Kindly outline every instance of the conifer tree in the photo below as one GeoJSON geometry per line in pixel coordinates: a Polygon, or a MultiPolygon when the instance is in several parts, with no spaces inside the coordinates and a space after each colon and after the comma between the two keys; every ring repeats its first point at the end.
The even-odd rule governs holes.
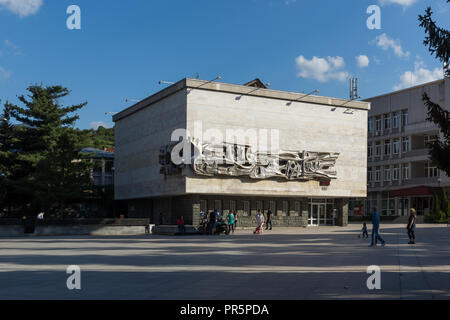
{"type": "MultiPolygon", "coordinates": [[[[439,169],[444,171],[450,177],[450,113],[437,103],[432,101],[428,95],[424,92],[423,100],[428,110],[428,116],[427,120],[436,124],[440,129],[443,139],[429,144],[431,161],[436,164],[439,169]]],[[[449,63],[450,55],[450,32],[438,26],[433,19],[433,14],[431,7],[427,7],[424,15],[419,15],[420,26],[425,30],[426,36],[424,43],[428,48],[431,54],[444,64],[444,77],[450,77],[450,67],[449,63]]],[[[446,1],[450,4],[450,0],[446,1]]]]}

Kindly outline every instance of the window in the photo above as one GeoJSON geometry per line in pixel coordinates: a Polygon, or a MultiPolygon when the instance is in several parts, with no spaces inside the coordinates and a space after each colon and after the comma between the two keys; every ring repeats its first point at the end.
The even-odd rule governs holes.
{"type": "Polygon", "coordinates": [[[380,182],[381,178],[381,173],[380,169],[381,171],[380,167],[376,167],[375,174],[375,182],[380,182]]]}
{"type": "Polygon", "coordinates": [[[391,170],[389,166],[386,166],[384,169],[384,181],[389,182],[387,181],[391,181],[391,170]]]}
{"type": "Polygon", "coordinates": [[[299,201],[295,201],[295,213],[300,215],[301,213],[300,203],[299,201]]]}
{"type": "Polygon", "coordinates": [[[375,130],[377,131],[381,131],[381,117],[379,116],[380,117],[376,117],[375,124],[375,130]]]}
{"type": "Polygon", "coordinates": [[[269,208],[275,216],[277,214],[276,207],[276,201],[269,201],[269,208]]]}
{"type": "Polygon", "coordinates": [[[368,121],[368,129],[369,133],[372,133],[374,128],[373,127],[373,118],[369,118],[368,121]]]}
{"type": "Polygon", "coordinates": [[[385,114],[384,117],[384,129],[391,129],[391,114],[385,114]]]}
{"type": "Polygon", "coordinates": [[[207,203],[207,201],[205,200],[200,200],[200,210],[205,213],[208,212],[207,203]]]}
{"type": "Polygon", "coordinates": [[[234,200],[230,200],[229,205],[229,210],[234,211],[236,211],[236,201],[234,200]]]}
{"type": "Polygon", "coordinates": [[[394,165],[393,170],[393,181],[398,181],[399,179],[399,173],[400,175],[399,169],[399,165],[394,165]]]}
{"type": "Polygon", "coordinates": [[[399,126],[399,112],[395,112],[393,115],[393,128],[398,128],[399,126]]]}
{"type": "Polygon", "coordinates": [[[375,155],[376,157],[380,157],[381,155],[381,142],[379,141],[377,141],[375,145],[375,155]]]}
{"type": "Polygon", "coordinates": [[[243,215],[245,216],[249,216],[250,214],[250,202],[248,201],[243,201],[243,215]]]}
{"type": "Polygon", "coordinates": [[[373,155],[373,145],[374,144],[370,143],[368,145],[368,156],[370,159],[373,155]]]}
{"type": "Polygon", "coordinates": [[[407,126],[409,122],[408,115],[408,110],[404,110],[403,112],[402,110],[402,126],[407,126]]]}
{"type": "Polygon", "coordinates": [[[402,179],[405,180],[409,180],[409,164],[403,164],[402,169],[402,179]]]}
{"type": "Polygon", "coordinates": [[[222,212],[222,201],[220,200],[215,200],[214,203],[214,210],[217,211],[222,212]]]}
{"type": "Polygon", "coordinates": [[[429,178],[436,177],[440,176],[439,175],[439,171],[437,167],[433,165],[432,164],[431,162],[427,162],[425,165],[425,176],[429,178]]]}
{"type": "Polygon", "coordinates": [[[405,153],[409,152],[409,137],[403,137],[402,140],[402,149],[403,153],[405,153]]]}
{"type": "Polygon", "coordinates": [[[261,201],[256,201],[256,209],[257,211],[262,210],[263,210],[263,202],[261,201]]]}
{"type": "Polygon", "coordinates": [[[424,142],[426,147],[431,143],[432,143],[439,140],[439,139],[437,135],[425,135],[424,138],[424,142]]]}
{"type": "Polygon", "coordinates": [[[385,140],[384,145],[384,155],[389,156],[391,153],[391,141],[389,140],[385,140]]]}
{"type": "Polygon", "coordinates": [[[368,178],[368,183],[371,184],[373,180],[373,172],[371,167],[369,167],[368,170],[368,175],[367,180],[368,178]]]}
{"type": "Polygon", "coordinates": [[[399,155],[400,149],[400,140],[398,139],[394,139],[393,142],[393,154],[397,155],[398,153],[399,155]]]}
{"type": "Polygon", "coordinates": [[[289,211],[289,202],[287,201],[283,201],[282,204],[282,214],[284,215],[288,215],[289,211]]]}

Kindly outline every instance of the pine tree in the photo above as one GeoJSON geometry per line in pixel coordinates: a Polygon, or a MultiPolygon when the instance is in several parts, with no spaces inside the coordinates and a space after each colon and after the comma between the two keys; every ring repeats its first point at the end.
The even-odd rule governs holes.
{"type": "Polygon", "coordinates": [[[66,107],[60,105],[60,100],[69,94],[69,90],[60,86],[53,86],[45,87],[36,85],[28,88],[29,95],[18,97],[25,107],[20,107],[16,105],[7,104],[12,116],[22,125],[18,134],[19,140],[17,145],[18,151],[18,159],[21,163],[22,176],[17,183],[19,190],[30,199],[34,213],[39,210],[59,211],[70,201],[80,200],[86,192],[88,186],[89,170],[85,162],[76,160],[84,158],[80,153],[79,137],[73,128],[74,124],[79,117],[73,113],[84,107],[87,103],[66,107]]]}
{"type": "MultiPolygon", "coordinates": [[[[428,116],[427,120],[438,125],[443,136],[443,140],[430,143],[429,147],[431,160],[436,164],[439,169],[444,171],[450,177],[450,113],[438,104],[432,101],[426,93],[423,93],[423,100],[428,110],[428,116]]],[[[442,28],[438,27],[436,23],[433,19],[433,12],[429,6],[423,15],[419,15],[420,26],[425,30],[426,36],[424,43],[428,48],[431,54],[433,55],[444,64],[444,72],[446,77],[450,77],[450,67],[449,63],[450,55],[450,32],[442,28]]],[[[446,1],[450,4],[450,0],[446,1]]]]}
{"type": "Polygon", "coordinates": [[[441,209],[444,214],[448,217],[450,216],[450,206],[447,194],[446,188],[443,187],[442,189],[441,200],[441,209]]]}

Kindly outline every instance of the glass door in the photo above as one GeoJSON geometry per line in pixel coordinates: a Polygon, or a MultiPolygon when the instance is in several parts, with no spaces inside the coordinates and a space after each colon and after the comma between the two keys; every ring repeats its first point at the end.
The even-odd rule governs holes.
{"type": "Polygon", "coordinates": [[[327,224],[326,213],[326,205],[324,204],[320,204],[318,208],[319,221],[319,225],[325,225],[327,224]]]}
{"type": "Polygon", "coordinates": [[[308,225],[311,226],[318,226],[319,224],[319,206],[321,205],[314,203],[312,203],[310,207],[308,219],[308,225]]]}

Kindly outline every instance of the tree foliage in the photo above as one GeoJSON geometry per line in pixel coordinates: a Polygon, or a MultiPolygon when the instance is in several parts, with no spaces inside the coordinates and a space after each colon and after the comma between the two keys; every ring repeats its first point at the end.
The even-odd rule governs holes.
{"type": "Polygon", "coordinates": [[[40,210],[57,213],[61,212],[65,205],[75,201],[79,201],[88,196],[91,185],[89,161],[83,161],[85,156],[79,152],[83,146],[83,137],[73,126],[78,118],[77,111],[84,107],[87,103],[70,106],[63,106],[60,101],[69,94],[69,90],[60,86],[47,86],[35,85],[28,88],[28,95],[19,96],[20,106],[6,102],[3,113],[5,118],[0,128],[1,149],[0,158],[0,167],[4,174],[7,182],[6,189],[12,194],[6,198],[11,201],[15,195],[20,197],[20,203],[33,214],[40,210]],[[9,121],[12,116],[18,124],[12,126],[9,121]]]}
{"type": "MultiPolygon", "coordinates": [[[[438,168],[450,176],[450,112],[431,100],[427,93],[423,93],[423,100],[428,111],[428,116],[427,120],[436,124],[439,128],[443,138],[438,141],[433,142],[429,144],[430,154],[431,159],[438,168]]],[[[449,63],[450,55],[450,32],[438,26],[433,19],[433,12],[429,6],[423,15],[419,15],[420,26],[425,30],[426,36],[424,43],[428,48],[431,54],[444,64],[444,72],[446,77],[450,77],[450,67],[449,63]]],[[[446,1],[450,4],[450,0],[446,1]]]]}

